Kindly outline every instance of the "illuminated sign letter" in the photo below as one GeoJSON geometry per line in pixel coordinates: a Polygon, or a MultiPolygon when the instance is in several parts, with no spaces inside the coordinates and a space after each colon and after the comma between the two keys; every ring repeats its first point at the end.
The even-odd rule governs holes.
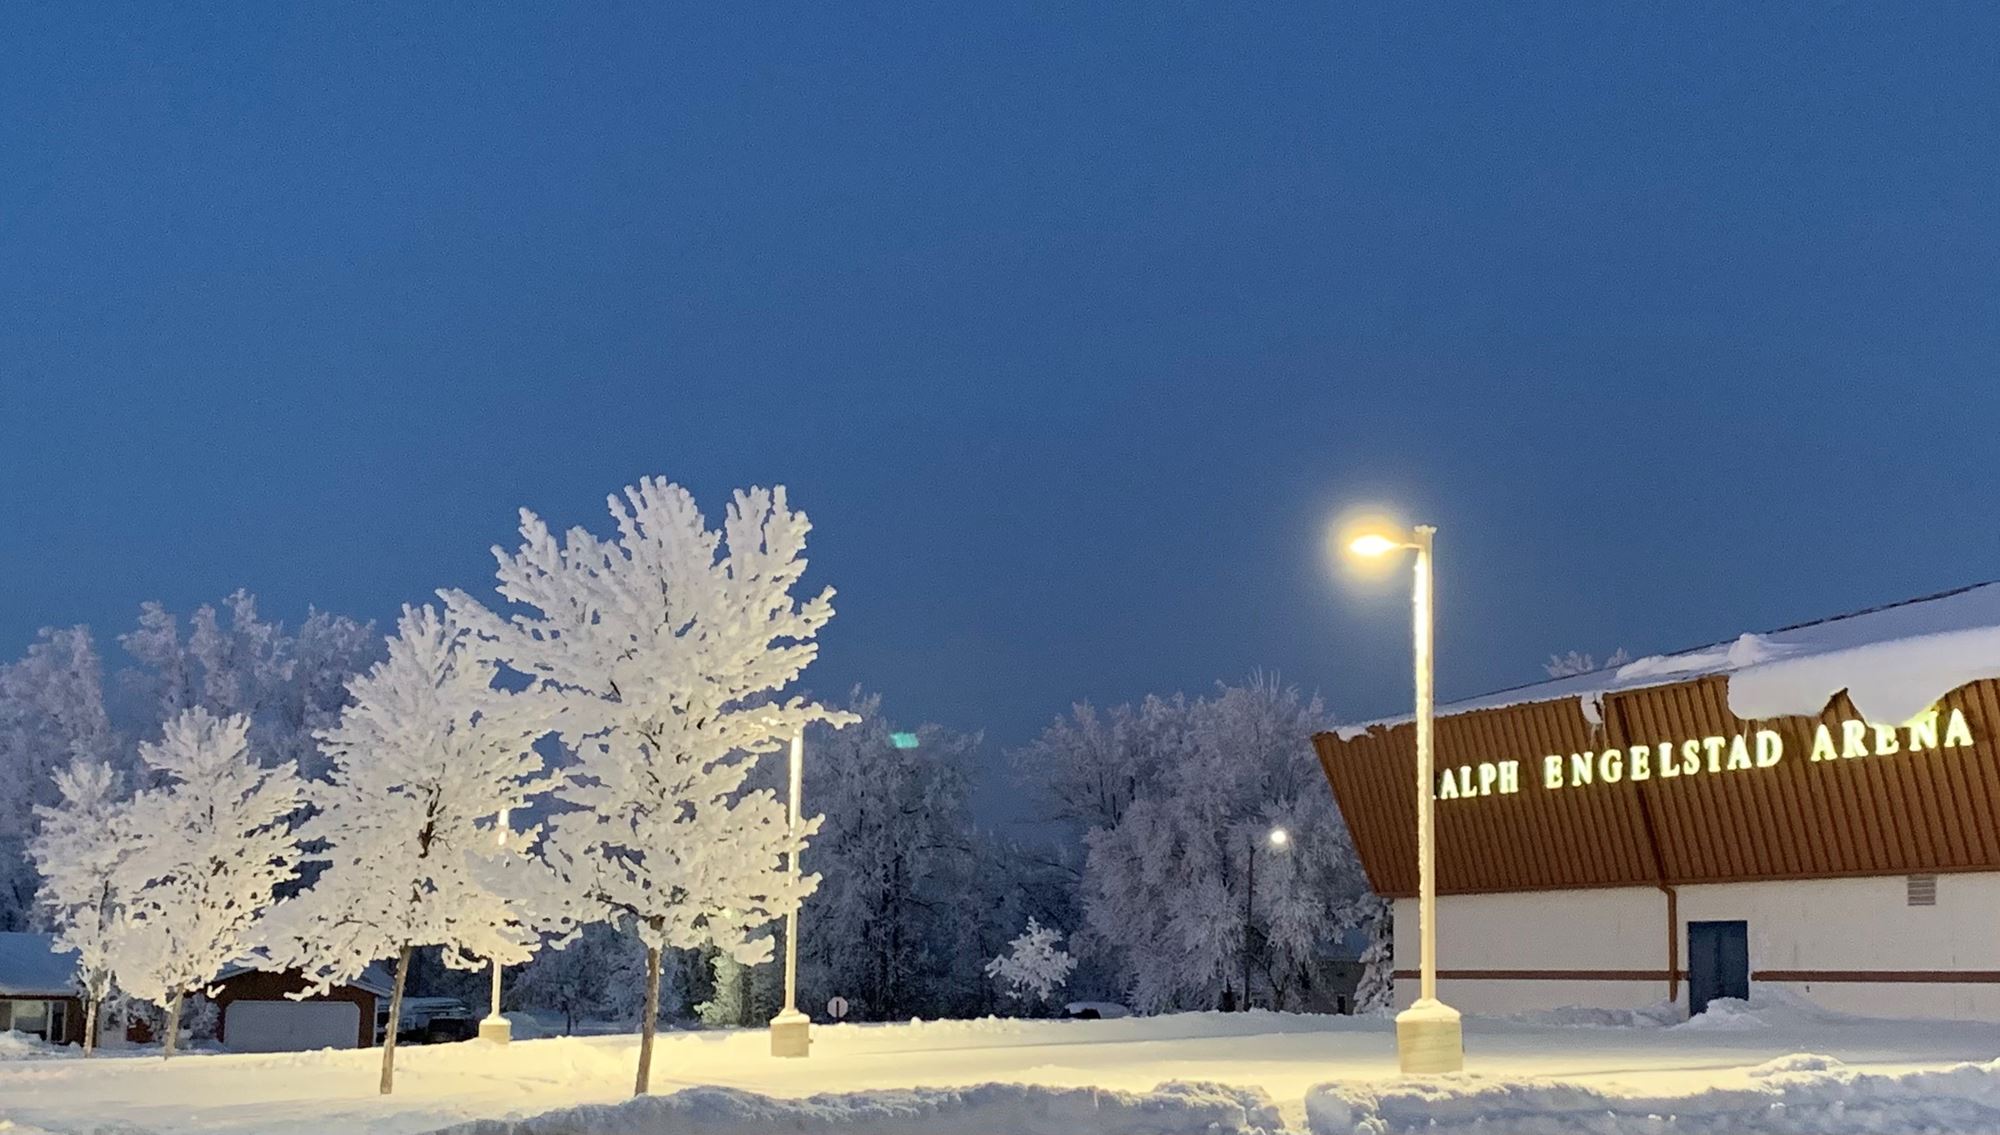
{"type": "Polygon", "coordinates": [[[1499,767],[1499,784],[1498,791],[1502,794],[1513,794],[1518,793],[1520,784],[1519,769],[1519,760],[1509,760],[1501,763],[1499,767]]]}
{"type": "Polygon", "coordinates": [[[1894,755],[1901,751],[1896,727],[1872,723],[1874,739],[1873,751],[1876,756],[1894,755]]]}
{"type": "Polygon", "coordinates": [[[1783,740],[1780,734],[1771,730],[1759,730],[1756,736],[1756,765],[1760,768],[1768,768],[1776,765],[1783,757],[1783,740]]]}
{"type": "Polygon", "coordinates": [[[1949,748],[1970,746],[1974,744],[1972,733],[1961,709],[1953,707],[1945,730],[1944,747],[1949,748]]]}
{"type": "Polygon", "coordinates": [[[1441,776],[1436,796],[1440,800],[1457,799],[1459,795],[1456,778],[1451,770],[1447,769],[1441,776]]]}
{"type": "Polygon", "coordinates": [[[1652,750],[1647,744],[1633,745],[1629,751],[1629,775],[1633,781],[1648,780],[1651,775],[1651,762],[1652,750]]]}
{"type": "Polygon", "coordinates": [[[1841,756],[1845,759],[1867,756],[1868,752],[1866,741],[1867,727],[1866,723],[1858,720],[1847,720],[1842,722],[1843,743],[1841,756]]]}
{"type": "Polygon", "coordinates": [[[1701,743],[1707,754],[1707,771],[1713,773],[1721,771],[1720,759],[1725,743],[1725,738],[1718,736],[1711,736],[1703,739],[1701,743]]]}
{"type": "Polygon", "coordinates": [[[1751,769],[1752,764],[1746,736],[1738,735],[1731,740],[1727,767],[1731,771],[1751,769]]]}
{"type": "Polygon", "coordinates": [[[1498,775],[1498,767],[1491,762],[1482,762],[1479,767],[1478,776],[1478,794],[1483,796],[1492,794],[1498,775]]]}
{"type": "Polygon", "coordinates": [[[1939,717],[1937,709],[1932,709],[1908,722],[1908,747],[1911,752],[1937,749],[1939,745],[1939,717]]]}
{"type": "Polygon", "coordinates": [[[1595,753],[1586,752],[1579,754],[1572,754],[1570,759],[1571,769],[1570,779],[1573,786],[1592,783],[1594,776],[1595,753]]]}
{"type": "Polygon", "coordinates": [[[1702,742],[1691,739],[1682,743],[1682,755],[1681,774],[1686,775],[1692,775],[1700,770],[1700,756],[1702,742]]]}
{"type": "Polygon", "coordinates": [[[1563,759],[1561,755],[1547,755],[1544,759],[1544,789],[1558,789],[1563,787],[1563,759]]]}
{"type": "MultiPolygon", "coordinates": [[[[1810,757],[1811,762],[1819,762],[1837,759],[1838,754],[1829,726],[1823,722],[1817,727],[1810,757]]],[[[1933,740],[1936,735],[1933,729],[1933,740]]]]}
{"type": "Polygon", "coordinates": [[[1606,783],[1615,783],[1622,779],[1624,767],[1624,754],[1620,749],[1610,748],[1599,755],[1599,778],[1606,783]]]}

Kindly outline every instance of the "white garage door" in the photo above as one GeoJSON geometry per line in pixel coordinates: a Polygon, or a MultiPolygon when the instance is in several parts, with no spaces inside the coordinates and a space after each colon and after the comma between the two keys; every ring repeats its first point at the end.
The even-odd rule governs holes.
{"type": "Polygon", "coordinates": [[[358,1047],[359,1007],[351,1002],[312,1002],[239,1000],[226,1005],[222,1031],[227,1049],[237,1052],[276,1052],[358,1047]]]}

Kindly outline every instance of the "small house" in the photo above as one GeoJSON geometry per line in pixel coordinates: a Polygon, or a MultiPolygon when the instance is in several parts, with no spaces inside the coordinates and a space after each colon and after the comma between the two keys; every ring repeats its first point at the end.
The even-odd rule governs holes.
{"type": "Polygon", "coordinates": [[[54,1044],[81,1044],[84,1038],[85,1015],[76,982],[77,958],[73,951],[57,951],[52,934],[0,931],[0,1029],[31,1035],[54,1044]]]}

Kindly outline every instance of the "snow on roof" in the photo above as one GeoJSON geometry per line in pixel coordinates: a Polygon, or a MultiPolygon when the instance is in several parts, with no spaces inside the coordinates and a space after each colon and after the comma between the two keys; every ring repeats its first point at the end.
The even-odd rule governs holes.
{"type": "Polygon", "coordinates": [[[0,932],[0,996],[73,996],[76,990],[77,955],[72,951],[55,951],[53,935],[41,933],[0,932]]]}
{"type": "MultiPolygon", "coordinates": [[[[1858,712],[1871,721],[1902,722],[1922,712],[1943,695],[1973,680],[2000,676],[2000,581],[1986,583],[1761,633],[1750,633],[1682,652],[1644,657],[1622,666],[1507,689],[1437,706],[1437,716],[1576,697],[1587,719],[1596,724],[1603,697],[1612,692],[1682,682],[1709,675],[1727,674],[1730,710],[1745,721],[1818,714],[1832,697],[1845,689],[1858,712]]],[[[1352,740],[1372,728],[1409,722],[1409,715],[1337,727],[1341,740],[1352,740]]]]}

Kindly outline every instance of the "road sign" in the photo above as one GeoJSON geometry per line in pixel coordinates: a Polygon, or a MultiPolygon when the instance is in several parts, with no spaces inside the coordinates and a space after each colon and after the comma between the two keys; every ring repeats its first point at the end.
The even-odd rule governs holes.
{"type": "Polygon", "coordinates": [[[848,1001],[844,998],[839,996],[833,996],[827,1002],[826,1009],[829,1016],[837,1021],[845,1017],[849,1009],[848,1001]]]}

